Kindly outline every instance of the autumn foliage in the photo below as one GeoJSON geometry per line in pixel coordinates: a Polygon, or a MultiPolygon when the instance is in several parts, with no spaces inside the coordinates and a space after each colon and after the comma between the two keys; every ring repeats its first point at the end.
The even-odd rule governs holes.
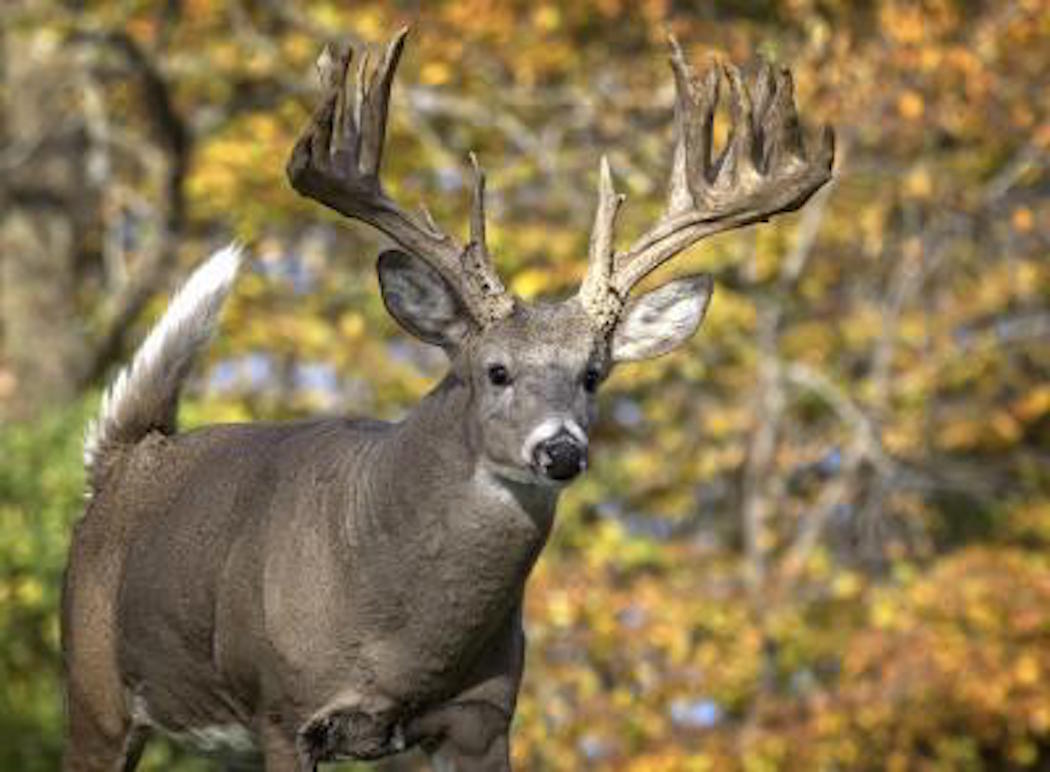
{"type": "MultiPolygon", "coordinates": [[[[793,68],[800,113],[811,127],[831,122],[840,138],[835,180],[798,214],[697,246],[664,273],[711,270],[717,287],[707,322],[689,346],[654,363],[622,367],[604,389],[591,471],[563,499],[554,539],[531,581],[527,602],[529,658],[514,734],[514,757],[522,770],[1012,770],[1050,768],[1050,100],[1050,7],[1044,2],[758,0],[746,3],[597,0],[574,3],[474,0],[430,3],[202,1],[64,4],[46,0],[0,8],[6,51],[31,51],[59,97],[53,122],[83,125],[92,172],[82,199],[70,310],[84,342],[102,337],[110,298],[148,265],[151,245],[171,238],[170,259],[98,376],[82,380],[84,399],[0,431],[0,769],[54,769],[61,734],[55,611],[63,551],[81,490],[77,442],[101,381],[161,310],[165,293],[209,248],[237,236],[255,257],[183,408],[184,423],[293,417],[320,411],[396,416],[432,386],[444,361],[398,333],[378,298],[372,265],[383,243],[374,231],[342,223],[289,190],[283,164],[317,94],[312,62],[326,41],[380,42],[406,21],[414,30],[395,88],[384,180],[401,201],[425,202],[444,227],[466,229],[470,149],[489,169],[490,248],[513,289],[527,298],[566,292],[583,273],[600,153],[608,153],[626,200],[621,227],[627,241],[660,214],[670,158],[671,81],[664,40],[672,30],[696,63],[714,55],[747,64],[760,55],[793,68]],[[192,146],[182,175],[171,175],[170,145],[151,110],[150,88],[108,39],[127,40],[153,67],[192,146]],[[171,219],[172,178],[178,185],[182,217],[171,219]]],[[[12,355],[0,344],[0,402],[17,399],[21,376],[12,355]]],[[[0,158],[12,181],[27,155],[10,128],[0,158]]],[[[166,748],[146,761],[149,769],[204,769],[166,748]]],[[[9,76],[3,87],[9,116],[19,87],[9,76]]],[[[16,321],[0,315],[0,342],[16,321]]],[[[0,272],[0,300],[15,290],[0,272]]]]}

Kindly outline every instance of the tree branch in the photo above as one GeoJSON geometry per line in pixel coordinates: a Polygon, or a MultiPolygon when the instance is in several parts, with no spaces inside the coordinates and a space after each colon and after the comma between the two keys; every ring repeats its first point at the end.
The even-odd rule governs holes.
{"type": "Polygon", "coordinates": [[[168,84],[146,52],[126,33],[119,31],[94,32],[80,30],[71,34],[71,42],[90,45],[116,52],[140,82],[146,108],[157,142],[164,150],[168,163],[164,171],[162,207],[164,213],[156,236],[144,251],[132,277],[112,295],[103,312],[100,333],[96,343],[87,354],[82,379],[82,387],[98,380],[112,361],[120,355],[128,331],[175,262],[179,237],[183,229],[185,214],[184,181],[188,168],[192,142],[192,137],[175,108],[168,84]]]}

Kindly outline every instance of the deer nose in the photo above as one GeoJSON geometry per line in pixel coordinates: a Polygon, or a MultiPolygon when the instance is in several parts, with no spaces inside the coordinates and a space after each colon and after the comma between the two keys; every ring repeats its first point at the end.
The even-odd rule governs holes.
{"type": "Polygon", "coordinates": [[[578,475],[587,465],[587,449],[572,435],[563,429],[552,437],[537,444],[532,453],[532,461],[536,469],[551,479],[558,481],[568,481],[578,475]]]}

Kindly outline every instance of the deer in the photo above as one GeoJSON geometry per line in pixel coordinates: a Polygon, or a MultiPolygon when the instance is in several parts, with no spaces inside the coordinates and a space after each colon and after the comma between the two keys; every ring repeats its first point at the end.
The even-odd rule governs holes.
{"type": "Polygon", "coordinates": [[[176,418],[180,389],[214,329],[243,259],[239,246],[222,248],[193,273],[106,393],[84,443],[89,499],[73,535],[63,592],[62,633],[68,727],[65,772],[134,771],[147,740],[159,732],[220,760],[229,769],[313,772],[322,761],[379,759],[418,745],[440,771],[487,772],[510,769],[510,730],[524,665],[523,596],[527,579],[552,529],[559,494],[586,469],[598,389],[617,363],[657,358],[692,337],[704,317],[714,286],[708,274],[687,275],[632,297],[634,285],[690,246],[710,235],[749,225],[800,207],[831,177],[835,147],[830,127],[816,143],[800,127],[789,69],[764,64],[748,75],[731,64],[714,64],[697,75],[672,36],[670,60],[675,86],[673,150],[666,212],[624,252],[615,249],[614,228],[624,196],[616,192],[608,158],[602,157],[586,275],[568,299],[526,302],[506,290],[485,244],[485,175],[475,156],[468,240],[461,245],[426,213],[412,214],[387,195],[379,177],[392,85],[408,29],[352,67],[353,51],[326,49],[319,61],[324,95],[291,153],[286,173],[295,191],[347,217],[373,226],[397,244],[377,258],[379,286],[387,311],[410,335],[447,353],[448,373],[403,419],[394,423],[344,417],[207,426],[179,433],[176,418]],[[713,123],[725,82],[731,126],[723,149],[713,148],[713,123]]]}

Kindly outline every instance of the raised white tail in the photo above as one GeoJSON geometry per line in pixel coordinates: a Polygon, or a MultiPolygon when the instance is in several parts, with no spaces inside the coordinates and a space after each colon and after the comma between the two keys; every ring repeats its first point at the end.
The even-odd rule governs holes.
{"type": "Polygon", "coordinates": [[[235,243],[213,254],[197,269],[174,295],[167,310],[153,328],[128,365],[122,369],[103,395],[99,415],[89,426],[85,436],[84,459],[90,488],[94,489],[100,461],[115,446],[136,443],[152,430],[171,435],[176,431],[176,416],[179,391],[196,355],[208,342],[216,326],[224,301],[231,289],[242,260],[242,248],[235,243]]]}

